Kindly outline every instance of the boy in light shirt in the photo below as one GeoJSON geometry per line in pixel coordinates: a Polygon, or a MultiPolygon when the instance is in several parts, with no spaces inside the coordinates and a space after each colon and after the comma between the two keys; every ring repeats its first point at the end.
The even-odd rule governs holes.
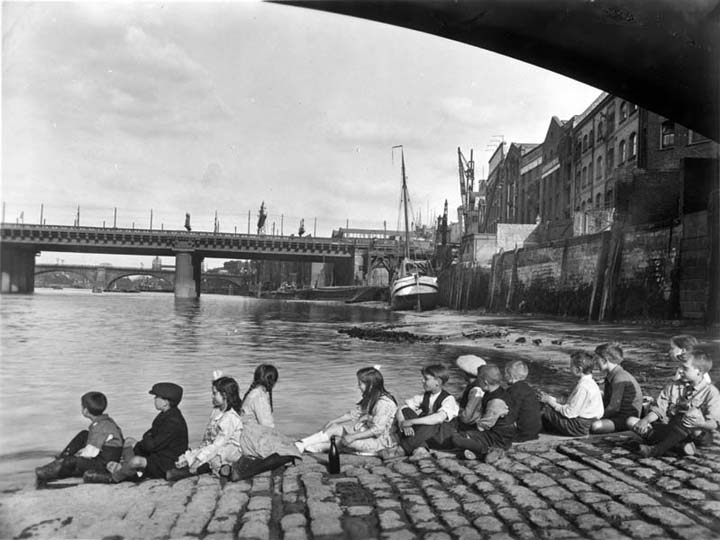
{"type": "Polygon", "coordinates": [[[540,401],[548,406],[542,412],[542,420],[544,429],[549,432],[569,436],[587,436],[591,426],[595,420],[602,418],[604,411],[601,391],[592,377],[592,373],[595,362],[594,356],[584,351],[579,351],[571,354],[571,371],[579,380],[565,404],[560,403],[556,398],[543,392],[540,396],[540,401]]]}

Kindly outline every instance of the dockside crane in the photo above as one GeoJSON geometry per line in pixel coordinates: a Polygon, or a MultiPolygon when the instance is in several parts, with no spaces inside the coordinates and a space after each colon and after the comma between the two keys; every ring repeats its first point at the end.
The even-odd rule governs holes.
{"type": "Polygon", "coordinates": [[[474,174],[474,170],[473,149],[470,149],[470,159],[466,160],[459,146],[458,148],[458,168],[463,218],[463,229],[464,233],[472,232],[472,222],[471,215],[475,207],[474,174]]]}

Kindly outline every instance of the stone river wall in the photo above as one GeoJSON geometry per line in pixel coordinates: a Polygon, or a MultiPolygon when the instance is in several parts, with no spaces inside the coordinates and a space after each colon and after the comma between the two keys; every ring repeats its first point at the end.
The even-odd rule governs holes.
{"type": "Polygon", "coordinates": [[[541,313],[601,320],[624,318],[667,319],[678,318],[707,319],[710,278],[713,274],[707,228],[707,212],[699,212],[683,219],[654,226],[624,226],[617,224],[609,231],[513,249],[495,254],[490,265],[459,263],[439,277],[443,304],[455,309],[474,309],[484,307],[495,312],[541,313]]]}

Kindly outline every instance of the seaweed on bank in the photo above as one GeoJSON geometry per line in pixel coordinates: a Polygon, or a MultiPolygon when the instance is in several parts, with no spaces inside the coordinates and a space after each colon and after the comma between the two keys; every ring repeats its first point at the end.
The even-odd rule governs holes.
{"type": "Polygon", "coordinates": [[[352,337],[368,340],[384,342],[405,342],[409,343],[420,342],[438,342],[447,338],[444,336],[439,336],[419,335],[404,331],[396,331],[381,327],[369,327],[365,328],[357,327],[342,327],[338,331],[352,337]]]}

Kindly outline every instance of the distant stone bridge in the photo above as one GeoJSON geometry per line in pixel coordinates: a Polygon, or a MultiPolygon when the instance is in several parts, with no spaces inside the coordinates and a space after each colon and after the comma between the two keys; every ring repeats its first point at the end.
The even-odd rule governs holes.
{"type": "MultiPolygon", "coordinates": [[[[35,264],[35,276],[51,273],[64,273],[80,277],[86,286],[106,290],[112,289],[114,284],[122,278],[136,276],[151,276],[162,280],[167,283],[170,290],[175,288],[175,271],[171,269],[160,269],[129,267],[101,266],[89,265],[46,264],[35,264]]],[[[247,283],[247,276],[206,272],[201,274],[201,281],[206,282],[213,280],[219,280],[239,288],[244,287],[247,283]]]]}

